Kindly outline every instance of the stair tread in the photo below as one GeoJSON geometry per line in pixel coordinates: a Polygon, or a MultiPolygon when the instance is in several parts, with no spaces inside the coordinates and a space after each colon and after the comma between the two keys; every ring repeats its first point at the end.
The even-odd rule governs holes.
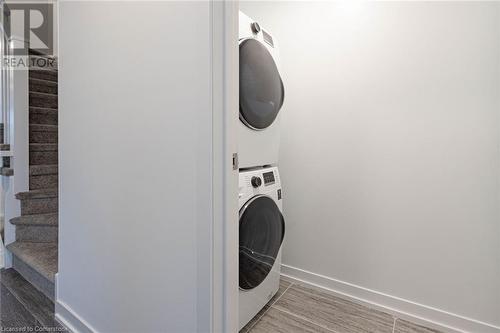
{"type": "Polygon", "coordinates": [[[30,123],[30,130],[41,131],[48,131],[53,132],[51,131],[57,132],[58,128],[58,125],[40,124],[36,124],[30,123]]]}
{"type": "Polygon", "coordinates": [[[46,243],[24,242],[15,242],[7,245],[7,249],[13,253],[18,258],[34,270],[53,283],[55,275],[57,272],[57,264],[58,250],[57,243],[46,243]]]}
{"type": "Polygon", "coordinates": [[[30,143],[29,146],[29,150],[32,152],[36,152],[53,151],[57,151],[58,145],[57,143],[30,143]]]}
{"type": "Polygon", "coordinates": [[[0,151],[6,151],[10,150],[10,144],[0,144],[0,151]]]}
{"type": "Polygon", "coordinates": [[[51,189],[46,189],[32,190],[24,192],[20,192],[16,194],[16,198],[20,200],[29,199],[37,199],[48,198],[57,197],[58,195],[58,190],[57,188],[53,188],[51,189]]]}
{"type": "Polygon", "coordinates": [[[38,175],[44,175],[57,174],[58,172],[58,165],[56,164],[48,164],[46,165],[33,165],[29,167],[29,175],[33,176],[38,175]]]}
{"type": "Polygon", "coordinates": [[[14,225],[20,225],[41,226],[54,226],[54,227],[58,226],[58,213],[48,213],[46,214],[39,214],[25,215],[13,218],[9,221],[14,225]]]}

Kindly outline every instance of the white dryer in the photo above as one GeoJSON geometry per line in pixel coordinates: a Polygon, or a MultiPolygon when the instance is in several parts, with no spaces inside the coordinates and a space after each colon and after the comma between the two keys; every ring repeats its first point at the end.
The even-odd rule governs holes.
{"type": "Polygon", "coordinates": [[[279,288],[281,257],[281,248],[285,232],[285,224],[282,212],[282,192],[279,174],[277,167],[269,167],[240,172],[239,177],[239,318],[239,329],[243,328],[265,305],[276,293],[279,288]]]}
{"type": "Polygon", "coordinates": [[[277,165],[278,157],[280,137],[280,111],[284,101],[284,88],[279,69],[279,56],[276,41],[269,32],[243,13],[239,11],[239,115],[240,121],[238,133],[239,147],[239,162],[240,168],[246,168],[269,165],[277,165]]]}

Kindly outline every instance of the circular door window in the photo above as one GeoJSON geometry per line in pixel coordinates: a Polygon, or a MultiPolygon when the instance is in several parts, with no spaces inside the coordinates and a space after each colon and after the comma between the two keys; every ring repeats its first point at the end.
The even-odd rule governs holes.
{"type": "Polygon", "coordinates": [[[240,109],[240,119],[249,127],[256,130],[261,130],[270,126],[275,120],[284,101],[284,87],[275,62],[272,56],[264,45],[260,42],[252,38],[241,41],[239,48],[239,87],[240,109]]]}
{"type": "Polygon", "coordinates": [[[256,196],[245,205],[240,212],[239,227],[239,285],[241,289],[248,290],[257,287],[267,276],[271,270],[276,259],[283,240],[285,230],[284,219],[279,209],[274,200],[266,196],[256,196]]]}

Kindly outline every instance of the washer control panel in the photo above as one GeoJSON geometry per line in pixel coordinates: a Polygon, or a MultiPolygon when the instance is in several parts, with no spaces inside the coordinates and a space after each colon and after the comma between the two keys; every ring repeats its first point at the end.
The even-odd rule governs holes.
{"type": "Polygon", "coordinates": [[[281,198],[282,194],[280,178],[278,168],[274,166],[269,167],[259,168],[247,170],[241,170],[239,174],[239,196],[240,204],[243,204],[251,198],[259,194],[271,196],[273,198],[278,202],[281,202],[281,198]]]}
{"type": "Polygon", "coordinates": [[[275,183],[275,179],[274,172],[272,171],[268,172],[264,172],[263,174],[264,184],[265,185],[267,186],[275,183]]]}

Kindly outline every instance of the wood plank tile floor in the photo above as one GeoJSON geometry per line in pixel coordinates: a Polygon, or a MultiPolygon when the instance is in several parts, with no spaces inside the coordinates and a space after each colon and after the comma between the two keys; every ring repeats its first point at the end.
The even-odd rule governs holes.
{"type": "Polygon", "coordinates": [[[54,315],[54,303],[43,294],[35,288],[13,269],[0,269],[0,331],[4,332],[67,332],[67,330],[56,321],[54,315]]]}
{"type": "Polygon", "coordinates": [[[279,291],[263,309],[242,329],[239,333],[294,333],[303,332],[312,333],[316,332],[323,333],[429,333],[440,333],[439,331],[421,326],[380,311],[340,298],[325,290],[319,288],[282,278],[279,291]]]}
{"type": "MultiPolygon", "coordinates": [[[[386,333],[441,333],[436,330],[428,328],[394,317],[389,314],[354,303],[338,297],[318,288],[284,279],[282,279],[279,291],[269,303],[242,329],[239,333],[296,333],[300,332],[313,333],[386,333]]],[[[44,327],[53,332],[68,332],[54,319],[54,304],[45,296],[12,269],[1,269],[0,274],[0,328],[5,331],[15,328],[33,332],[40,331],[44,327]]]]}

